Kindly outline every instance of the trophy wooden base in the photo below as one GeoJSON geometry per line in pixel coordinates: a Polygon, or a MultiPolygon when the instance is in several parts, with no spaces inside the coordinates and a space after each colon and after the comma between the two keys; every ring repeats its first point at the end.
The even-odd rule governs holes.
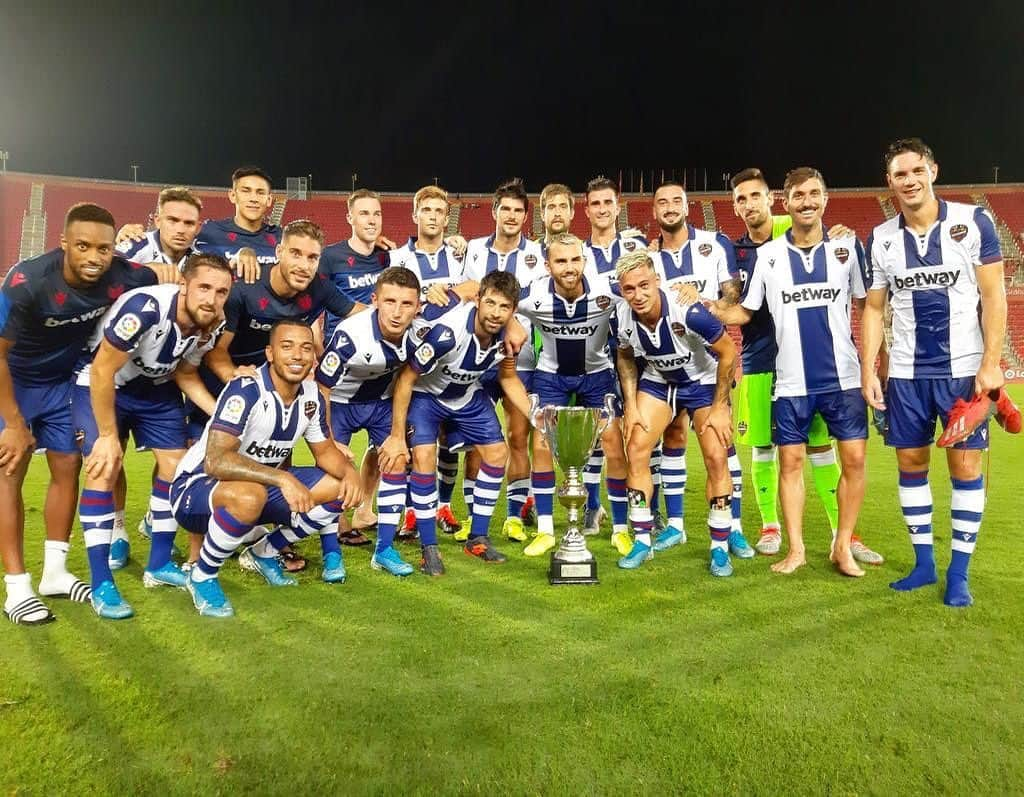
{"type": "Polygon", "coordinates": [[[559,558],[557,552],[552,554],[549,572],[549,584],[557,585],[598,584],[596,560],[592,557],[585,561],[570,561],[559,558]]]}

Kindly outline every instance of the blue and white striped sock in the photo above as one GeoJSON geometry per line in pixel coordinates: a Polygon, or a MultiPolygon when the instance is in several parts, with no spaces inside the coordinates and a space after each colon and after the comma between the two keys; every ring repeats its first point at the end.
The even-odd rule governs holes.
{"type": "Polygon", "coordinates": [[[91,575],[91,587],[96,590],[103,581],[114,581],[108,560],[114,523],[114,506],[113,493],[109,491],[84,489],[79,500],[79,514],[91,575]]]}
{"type": "Polygon", "coordinates": [[[583,482],[587,491],[587,501],[586,510],[595,512],[600,506],[600,481],[605,459],[603,449],[599,443],[592,452],[584,467],[583,476],[583,482]]]}
{"type": "MultiPolygon", "coordinates": [[[[506,491],[507,511],[507,516],[517,518],[521,517],[523,509],[529,496],[530,486],[530,478],[522,478],[509,481],[506,491]]],[[[469,503],[476,503],[472,499],[469,503]]],[[[479,474],[476,482],[479,483],[479,474]]]]}
{"type": "Polygon", "coordinates": [[[402,521],[406,489],[408,480],[407,475],[404,471],[400,473],[382,474],[378,485],[377,498],[377,538],[375,551],[380,554],[392,545],[399,525],[402,521]]]}
{"type": "Polygon", "coordinates": [[[504,465],[492,466],[482,462],[475,485],[470,537],[487,536],[491,518],[500,493],[501,487],[505,472],[504,465]]]}
{"type": "Polygon", "coordinates": [[[177,529],[177,522],[172,513],[169,498],[170,483],[158,478],[154,479],[149,508],[151,516],[152,530],[151,546],[147,568],[152,572],[170,563],[174,541],[177,529]]]}
{"type": "Polygon", "coordinates": [[[741,464],[735,446],[731,445],[728,449],[728,465],[732,482],[731,511],[731,531],[742,532],[742,513],[743,479],[741,464]]]}
{"type": "Polygon", "coordinates": [[[555,488],[555,473],[551,471],[534,471],[531,478],[532,490],[534,495],[538,517],[538,533],[554,534],[553,519],[553,504],[555,488]]]}
{"type": "Polygon", "coordinates": [[[215,578],[223,564],[242,543],[242,539],[251,529],[253,525],[238,520],[225,507],[217,507],[210,518],[198,560],[190,575],[193,580],[199,582],[215,578]]]}
{"type": "Polygon", "coordinates": [[[413,508],[415,513],[421,545],[437,545],[436,528],[436,517],[438,506],[438,495],[436,474],[432,473],[422,473],[413,471],[410,475],[409,482],[413,508]]]}
{"type": "Polygon", "coordinates": [[[685,453],[685,448],[673,448],[665,447],[662,451],[660,467],[668,525],[681,531],[685,529],[684,522],[684,499],[687,476],[685,453]]]}

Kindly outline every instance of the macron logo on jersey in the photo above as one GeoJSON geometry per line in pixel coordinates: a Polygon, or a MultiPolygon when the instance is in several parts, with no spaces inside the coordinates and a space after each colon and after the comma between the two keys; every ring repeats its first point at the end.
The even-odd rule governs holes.
{"type": "Polygon", "coordinates": [[[893,280],[895,288],[902,290],[911,290],[954,287],[958,281],[960,274],[959,270],[938,271],[920,269],[903,276],[894,276],[893,280]]]}
{"type": "Polygon", "coordinates": [[[797,303],[809,306],[822,306],[836,301],[842,293],[841,289],[828,287],[820,288],[811,288],[807,287],[799,290],[781,292],[783,304],[797,303]]]}

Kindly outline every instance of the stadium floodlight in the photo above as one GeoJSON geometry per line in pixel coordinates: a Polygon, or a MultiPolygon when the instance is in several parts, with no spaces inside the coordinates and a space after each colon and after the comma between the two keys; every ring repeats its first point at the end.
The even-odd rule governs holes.
{"type": "Polygon", "coordinates": [[[5,173],[7,161],[9,157],[9,151],[5,150],[0,150],[0,163],[3,166],[0,166],[0,170],[5,173]]]}
{"type": "Polygon", "coordinates": [[[134,183],[138,183],[138,171],[141,165],[133,163],[129,165],[132,172],[132,178],[134,183]]]}
{"type": "Polygon", "coordinates": [[[998,175],[1000,167],[998,166],[994,166],[992,167],[994,175],[993,182],[994,184],[998,184],[998,175]]]}

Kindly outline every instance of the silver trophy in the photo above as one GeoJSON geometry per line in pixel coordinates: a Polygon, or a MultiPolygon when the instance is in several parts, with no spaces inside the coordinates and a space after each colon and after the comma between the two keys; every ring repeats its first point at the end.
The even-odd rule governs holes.
{"type": "Polygon", "coordinates": [[[537,415],[537,429],[543,434],[554,460],[565,476],[556,493],[559,501],[568,511],[568,527],[559,547],[552,554],[548,581],[553,585],[598,583],[595,558],[586,545],[585,538],[580,530],[581,508],[586,504],[587,494],[582,478],[583,468],[601,435],[614,418],[614,396],[608,394],[603,408],[545,406],[537,415]]]}

